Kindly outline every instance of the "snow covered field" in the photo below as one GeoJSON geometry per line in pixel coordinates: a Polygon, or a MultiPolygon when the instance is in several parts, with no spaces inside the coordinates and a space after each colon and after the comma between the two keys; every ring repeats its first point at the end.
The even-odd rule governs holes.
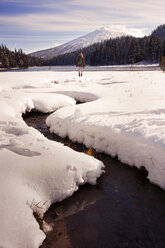
{"type": "Polygon", "coordinates": [[[0,210],[1,225],[0,230],[0,247],[32,247],[39,247],[46,235],[40,229],[38,223],[33,216],[34,211],[41,217],[52,203],[70,196],[77,190],[79,185],[86,183],[95,184],[98,177],[102,174],[103,168],[102,162],[84,154],[76,152],[60,144],[48,140],[36,130],[26,125],[22,119],[22,113],[35,109],[45,112],[56,111],[49,116],[46,121],[51,131],[63,137],[68,136],[71,140],[83,143],[88,147],[94,147],[97,151],[107,153],[117,157],[123,162],[139,168],[143,166],[147,169],[149,181],[165,189],[165,100],[165,75],[159,71],[101,71],[85,72],[83,77],[79,78],[76,72],[71,71],[66,72],[40,71],[36,72],[0,72],[0,105],[1,109],[0,122],[0,189],[1,201],[0,210]],[[86,103],[75,106],[75,99],[86,103]]]}

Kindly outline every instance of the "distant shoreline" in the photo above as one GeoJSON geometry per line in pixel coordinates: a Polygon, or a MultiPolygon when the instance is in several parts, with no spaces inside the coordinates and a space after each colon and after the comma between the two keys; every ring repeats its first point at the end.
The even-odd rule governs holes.
{"type": "MultiPolygon", "coordinates": [[[[158,63],[154,64],[146,64],[120,65],[112,65],[96,66],[92,66],[86,65],[84,71],[107,71],[159,71],[160,69],[160,67],[158,63]]],[[[68,72],[77,71],[77,69],[75,65],[70,65],[66,66],[66,65],[64,66],[36,66],[25,68],[17,68],[19,67],[7,69],[8,68],[0,68],[0,72],[12,72],[25,71],[29,72],[38,71],[57,71],[61,72],[68,71],[68,72]]]]}

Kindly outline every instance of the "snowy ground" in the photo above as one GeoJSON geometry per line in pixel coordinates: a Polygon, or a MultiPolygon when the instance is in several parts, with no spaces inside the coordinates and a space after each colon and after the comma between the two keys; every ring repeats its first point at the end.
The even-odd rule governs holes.
{"type": "Polygon", "coordinates": [[[51,131],[63,137],[67,136],[74,141],[82,142],[88,147],[93,147],[98,151],[104,152],[118,157],[122,162],[139,167],[144,166],[149,172],[148,177],[151,182],[165,189],[165,168],[164,163],[165,155],[165,75],[159,71],[150,71],[94,72],[85,72],[84,77],[78,78],[77,72],[63,72],[40,71],[36,72],[0,72],[0,105],[1,109],[0,126],[0,167],[1,171],[0,178],[1,197],[0,214],[1,223],[0,234],[0,247],[39,247],[45,237],[32,213],[37,212],[41,217],[53,202],[60,201],[74,193],[81,184],[87,183],[95,184],[97,179],[102,173],[103,164],[92,157],[74,151],[55,142],[48,140],[36,130],[26,126],[21,117],[22,113],[35,108],[44,112],[56,111],[47,118],[47,124],[51,131]],[[87,103],[75,106],[75,99],[87,103]]]}

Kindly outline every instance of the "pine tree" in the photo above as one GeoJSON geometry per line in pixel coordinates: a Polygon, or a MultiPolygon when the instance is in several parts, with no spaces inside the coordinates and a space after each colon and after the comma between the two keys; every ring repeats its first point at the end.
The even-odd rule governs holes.
{"type": "Polygon", "coordinates": [[[1,68],[5,68],[7,69],[16,67],[21,68],[26,68],[29,66],[40,66],[45,65],[45,64],[44,60],[40,58],[34,57],[29,56],[24,53],[23,53],[22,49],[19,49],[18,52],[15,48],[15,51],[10,51],[4,44],[0,45],[0,66],[1,68]]]}
{"type": "Polygon", "coordinates": [[[165,56],[161,56],[160,65],[161,70],[164,72],[165,72],[165,56]]]}

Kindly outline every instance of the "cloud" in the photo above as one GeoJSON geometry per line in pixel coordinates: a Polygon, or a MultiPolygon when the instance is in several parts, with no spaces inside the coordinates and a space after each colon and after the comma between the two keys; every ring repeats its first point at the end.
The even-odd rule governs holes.
{"type": "Polygon", "coordinates": [[[112,22],[116,22],[116,19],[119,18],[118,21],[121,25],[121,21],[130,25],[132,24],[133,25],[137,24],[138,25],[153,24],[154,26],[154,23],[159,24],[163,22],[164,22],[165,2],[164,0],[157,0],[159,1],[151,0],[117,0],[102,0],[104,1],[96,0],[82,0],[84,1],[78,0],[72,0],[68,2],[70,5],[75,6],[82,9],[83,8],[89,9],[89,13],[93,10],[97,13],[98,17],[102,16],[102,18],[105,13],[105,18],[109,13],[109,18],[112,22]],[[114,17],[116,16],[117,18],[114,17]]]}
{"type": "MultiPolygon", "coordinates": [[[[84,18],[79,18],[80,15],[81,17],[81,12],[76,12],[74,16],[71,14],[67,15],[61,15],[55,14],[57,15],[51,14],[28,14],[12,16],[0,16],[0,22],[1,24],[10,26],[10,25],[14,27],[36,31],[58,32],[62,32],[67,31],[67,32],[81,29],[82,31],[88,30],[91,25],[90,21],[91,17],[90,18],[86,20],[85,24],[81,21],[84,19],[85,22],[85,16],[84,18]]],[[[93,13],[94,18],[97,18],[96,17],[93,13]]]]}
{"type": "MultiPolygon", "coordinates": [[[[122,25],[132,28],[138,27],[142,28],[149,26],[156,26],[160,24],[164,23],[164,19],[165,5],[164,0],[159,0],[156,2],[152,0],[146,0],[144,1],[140,0],[136,1],[130,0],[102,0],[104,1],[96,0],[72,0],[66,1],[62,0],[59,5],[59,2],[50,0],[46,1],[40,0],[40,7],[45,8],[45,12],[39,13],[16,15],[8,16],[0,15],[0,23],[4,25],[10,25],[16,29],[26,29],[34,31],[53,32],[69,32],[76,31],[87,32],[99,27],[109,25],[109,24],[122,25]],[[55,13],[52,13],[52,10],[55,10],[55,13]],[[52,9],[50,13],[48,9],[52,9]]],[[[10,0],[10,2],[18,2],[22,3],[22,0],[10,0]]],[[[39,4],[39,1],[35,1],[34,4],[39,4]]],[[[143,33],[146,31],[143,28],[143,33]]]]}
{"type": "Polygon", "coordinates": [[[129,28],[123,25],[111,25],[107,26],[104,27],[106,27],[112,31],[120,32],[125,34],[127,35],[131,35],[137,37],[141,37],[145,36],[145,35],[147,31],[145,28],[141,29],[135,28],[129,28]]]}
{"type": "Polygon", "coordinates": [[[57,42],[56,44],[55,42],[54,44],[55,39],[57,41],[63,42],[61,41],[65,42],[67,40],[64,38],[57,38],[50,36],[47,37],[43,36],[28,36],[18,35],[20,36],[16,35],[8,35],[4,37],[1,37],[1,41],[14,41],[12,40],[17,41],[41,41],[39,42],[44,41],[50,41],[48,42],[52,41],[53,43],[52,43],[55,47],[55,44],[57,45],[56,46],[62,43],[57,42]]]}
{"type": "Polygon", "coordinates": [[[17,14],[13,11],[11,16],[10,12],[5,14],[1,12],[0,19],[0,32],[1,40],[12,40],[11,34],[15,34],[12,39],[26,41],[31,40],[52,41],[52,43],[64,43],[101,27],[110,26],[114,26],[118,31],[140,37],[150,33],[155,28],[159,25],[164,23],[165,4],[164,0],[120,0],[63,0],[0,0],[1,3],[11,3],[15,6],[22,6],[21,11],[25,9],[27,11],[17,14]],[[31,12],[34,7],[35,11],[31,12]]]}
{"type": "MultiPolygon", "coordinates": [[[[48,38],[44,37],[44,33],[50,32],[54,33],[58,32],[58,35],[61,36],[65,33],[67,34],[63,40],[63,43],[78,37],[79,36],[87,33],[103,26],[108,27],[112,29],[112,31],[117,31],[138,37],[144,36],[148,31],[144,28],[136,28],[128,27],[125,25],[119,25],[120,22],[118,17],[116,24],[114,20],[114,25],[109,25],[109,21],[105,18],[98,23],[91,21],[97,18],[97,15],[94,13],[91,14],[90,17],[85,20],[77,20],[77,16],[81,16],[83,14],[82,11],[78,11],[76,17],[72,16],[69,16],[69,21],[67,20],[68,16],[64,17],[57,15],[51,15],[39,14],[41,15],[32,14],[17,16],[12,16],[7,18],[0,16],[0,22],[16,28],[24,30],[25,29],[35,33],[38,32],[42,32],[42,36],[36,37],[36,34],[34,37],[35,41],[36,39],[47,40],[51,40],[50,33],[48,38]],[[74,30],[76,34],[77,32],[77,37],[71,37],[70,32],[71,34],[74,30]],[[84,24],[85,21],[85,26],[84,24]]],[[[53,38],[56,43],[59,38],[54,35],[53,38]]],[[[31,35],[30,39],[26,37],[24,40],[33,39],[31,35]]],[[[62,42],[62,38],[60,38],[60,43],[62,42]]]]}

